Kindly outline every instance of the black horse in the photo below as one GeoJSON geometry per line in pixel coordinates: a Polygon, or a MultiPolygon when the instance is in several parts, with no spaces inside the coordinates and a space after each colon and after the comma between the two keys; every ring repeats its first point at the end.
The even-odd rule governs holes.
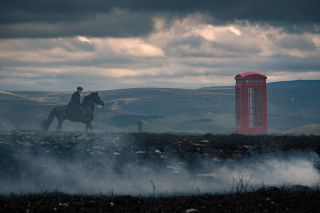
{"type": "Polygon", "coordinates": [[[69,115],[72,113],[68,113],[67,109],[67,105],[63,105],[55,107],[52,109],[48,117],[43,123],[43,129],[48,130],[55,116],[57,118],[58,122],[57,130],[61,130],[64,120],[69,120],[75,122],[80,122],[86,124],[86,131],[91,130],[92,132],[92,128],[91,123],[94,117],[94,106],[95,104],[104,106],[104,102],[101,99],[98,94],[98,92],[94,92],[84,97],[83,101],[81,105],[83,107],[84,111],[84,115],[80,114],[73,116],[69,115]]]}

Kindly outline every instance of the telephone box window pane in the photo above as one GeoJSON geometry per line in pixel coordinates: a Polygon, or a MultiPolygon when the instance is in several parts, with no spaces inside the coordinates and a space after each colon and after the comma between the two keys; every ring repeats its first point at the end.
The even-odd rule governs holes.
{"type": "Polygon", "coordinates": [[[248,88],[248,109],[249,123],[249,127],[261,127],[262,125],[262,89],[260,88],[248,88]]]}
{"type": "Polygon", "coordinates": [[[263,83],[263,80],[253,79],[249,79],[245,80],[245,83],[263,83]]]}
{"type": "Polygon", "coordinates": [[[240,92],[240,88],[236,88],[236,124],[238,128],[240,125],[240,115],[241,111],[240,113],[241,99],[240,92]]]}

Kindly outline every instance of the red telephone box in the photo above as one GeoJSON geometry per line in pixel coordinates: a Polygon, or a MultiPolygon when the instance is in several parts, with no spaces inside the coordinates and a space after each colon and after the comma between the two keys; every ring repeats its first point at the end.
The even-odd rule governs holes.
{"type": "Polygon", "coordinates": [[[267,114],[266,91],[266,81],[267,77],[263,74],[256,72],[251,71],[235,75],[236,82],[235,89],[236,119],[236,132],[243,134],[267,134],[267,114]]]}

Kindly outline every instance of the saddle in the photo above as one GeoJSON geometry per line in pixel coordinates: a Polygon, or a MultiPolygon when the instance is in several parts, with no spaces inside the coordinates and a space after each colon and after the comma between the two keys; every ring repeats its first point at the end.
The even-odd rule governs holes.
{"type": "Polygon", "coordinates": [[[86,116],[86,113],[84,108],[80,105],[75,106],[69,105],[68,104],[66,112],[67,114],[67,118],[71,120],[80,121],[81,121],[85,120],[86,116]]]}

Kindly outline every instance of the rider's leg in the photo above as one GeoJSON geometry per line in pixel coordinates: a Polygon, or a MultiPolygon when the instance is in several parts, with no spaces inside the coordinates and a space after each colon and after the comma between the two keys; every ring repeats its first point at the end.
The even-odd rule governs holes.
{"type": "Polygon", "coordinates": [[[80,104],[79,109],[81,110],[79,110],[81,113],[83,119],[85,119],[86,114],[85,111],[84,106],[83,108],[80,104]]]}

